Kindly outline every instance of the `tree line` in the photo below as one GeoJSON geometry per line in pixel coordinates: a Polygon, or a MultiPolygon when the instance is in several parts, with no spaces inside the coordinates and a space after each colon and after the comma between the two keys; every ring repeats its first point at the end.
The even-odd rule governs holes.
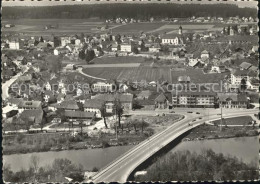
{"type": "Polygon", "coordinates": [[[236,5],[220,4],[208,5],[210,4],[176,4],[172,3],[166,4],[159,4],[155,3],[147,4],[118,4],[105,4],[83,5],[57,6],[33,7],[2,7],[2,17],[10,19],[27,18],[39,19],[43,18],[47,18],[82,19],[96,17],[103,19],[108,19],[120,17],[123,18],[132,18],[144,20],[148,20],[152,17],[157,18],[186,18],[194,16],[197,17],[203,17],[214,16],[226,18],[231,16],[250,17],[250,16],[254,18],[257,16],[257,9],[251,8],[240,8],[236,5]]]}

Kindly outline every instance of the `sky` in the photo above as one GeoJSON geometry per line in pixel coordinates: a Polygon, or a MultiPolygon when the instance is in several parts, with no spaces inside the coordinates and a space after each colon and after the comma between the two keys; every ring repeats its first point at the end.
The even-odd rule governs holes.
{"type": "Polygon", "coordinates": [[[151,2],[155,3],[169,3],[169,2],[181,4],[187,3],[198,4],[196,3],[210,4],[219,3],[223,4],[225,3],[232,4],[236,4],[240,7],[246,7],[257,8],[257,0],[247,0],[243,1],[239,0],[235,1],[236,0],[229,0],[225,1],[221,0],[210,0],[212,1],[207,0],[203,0],[199,1],[195,0],[185,0],[187,1],[181,0],[173,0],[165,1],[167,0],[162,0],[158,2],[158,0],[149,0],[151,1],[145,0],[98,0],[100,1],[92,0],[74,0],[76,1],[70,0],[58,0],[60,1],[52,0],[43,0],[39,1],[35,0],[34,1],[30,0],[26,0],[22,1],[18,0],[13,0],[5,1],[7,0],[2,0],[2,6],[48,6],[63,5],[84,4],[90,4],[111,3],[151,3],[151,2]]]}

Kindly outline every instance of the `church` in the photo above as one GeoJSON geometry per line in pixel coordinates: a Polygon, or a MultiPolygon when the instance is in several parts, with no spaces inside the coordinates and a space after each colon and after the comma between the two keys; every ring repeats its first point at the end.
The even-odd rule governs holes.
{"type": "Polygon", "coordinates": [[[178,45],[183,44],[183,37],[182,26],[180,26],[179,29],[178,34],[167,34],[162,37],[162,44],[169,45],[178,45]]]}

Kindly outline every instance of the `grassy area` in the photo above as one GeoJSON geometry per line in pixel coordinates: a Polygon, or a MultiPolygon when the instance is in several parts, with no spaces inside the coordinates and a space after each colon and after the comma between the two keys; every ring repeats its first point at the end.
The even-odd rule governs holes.
{"type": "MultiPolygon", "coordinates": [[[[241,116],[243,117],[239,117],[231,118],[223,119],[223,124],[226,125],[247,125],[252,124],[252,120],[253,120],[251,116],[241,116]]],[[[217,120],[213,122],[213,123],[217,125],[218,124],[220,124],[221,120],[217,120]]]]}
{"type": "Polygon", "coordinates": [[[222,130],[220,130],[220,127],[208,125],[202,125],[192,129],[192,131],[183,139],[193,140],[202,139],[206,139],[225,138],[237,137],[250,136],[254,136],[258,135],[257,128],[257,127],[248,126],[244,127],[222,127],[222,130]]]}

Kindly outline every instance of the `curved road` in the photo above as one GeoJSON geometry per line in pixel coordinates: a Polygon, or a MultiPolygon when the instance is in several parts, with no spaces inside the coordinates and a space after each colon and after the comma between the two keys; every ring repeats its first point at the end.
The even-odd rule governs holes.
{"type": "MultiPolygon", "coordinates": [[[[103,182],[118,182],[122,183],[126,182],[128,177],[134,169],[147,159],[166,145],[182,134],[195,127],[202,124],[206,121],[211,121],[216,120],[221,118],[217,113],[210,115],[207,117],[200,115],[195,116],[191,115],[186,116],[183,120],[175,123],[163,131],[155,135],[144,141],[114,161],[103,169],[91,178],[94,183],[103,182]],[[192,122],[192,126],[188,126],[188,123],[189,123],[196,118],[196,122],[192,122]],[[203,119],[198,119],[200,117],[203,119]]],[[[223,114],[223,118],[228,118],[249,115],[254,114],[260,111],[257,109],[249,110],[237,111],[230,111],[226,114],[223,114]]]]}
{"type": "Polygon", "coordinates": [[[80,69],[77,69],[79,73],[87,77],[100,80],[104,80],[104,81],[108,79],[100,78],[93,76],[87,74],[82,71],[82,68],[78,68],[80,69]]]}

